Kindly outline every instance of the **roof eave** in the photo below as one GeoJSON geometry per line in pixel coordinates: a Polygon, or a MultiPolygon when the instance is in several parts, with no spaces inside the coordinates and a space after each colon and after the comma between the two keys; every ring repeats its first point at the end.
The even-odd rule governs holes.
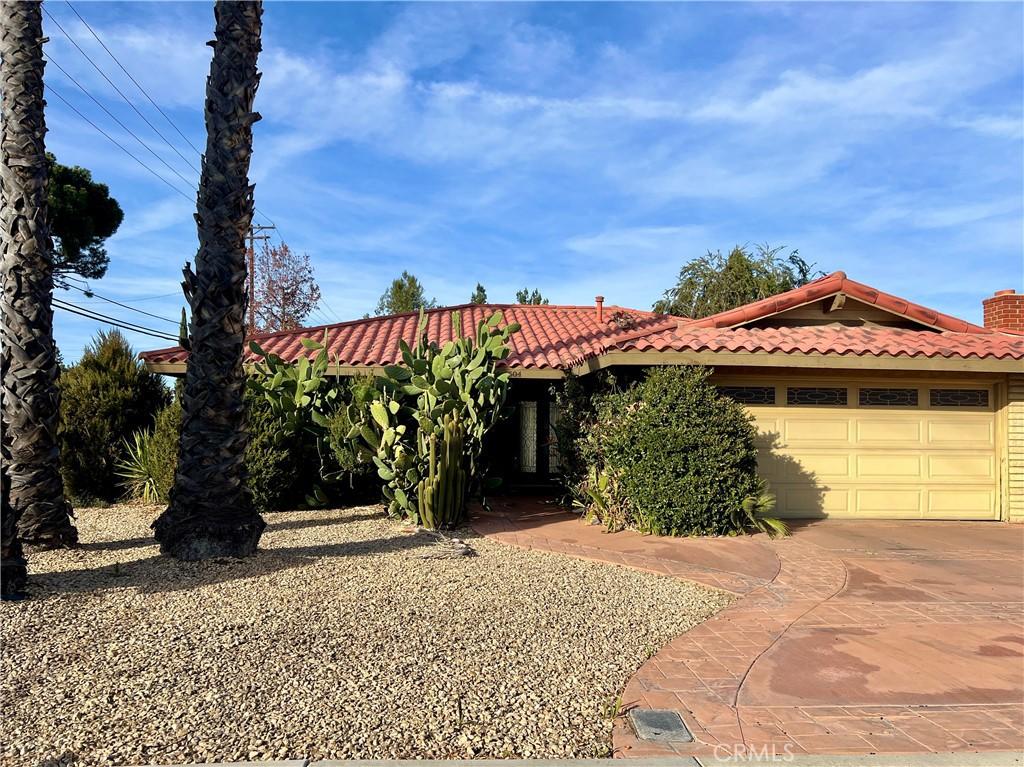
{"type": "Polygon", "coordinates": [[[581,375],[615,365],[673,365],[686,364],[711,366],[724,365],[743,367],[788,367],[829,369],[952,372],[1019,373],[1024,365],[1023,360],[1008,357],[916,356],[866,353],[860,354],[766,351],[687,351],[646,349],[642,350],[613,350],[586,360],[572,369],[573,374],[581,375]]]}

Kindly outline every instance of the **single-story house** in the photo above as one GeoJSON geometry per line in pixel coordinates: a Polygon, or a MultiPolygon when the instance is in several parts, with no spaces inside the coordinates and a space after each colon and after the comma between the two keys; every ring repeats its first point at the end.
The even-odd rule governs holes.
{"type": "MultiPolygon", "coordinates": [[[[694,320],[604,304],[600,296],[593,306],[465,305],[427,311],[430,337],[442,342],[451,337],[451,313],[460,310],[464,332],[472,333],[478,321],[498,309],[523,327],[511,340],[512,353],[505,363],[513,378],[509,398],[516,411],[501,435],[518,480],[542,483],[557,473],[558,456],[551,439],[551,421],[557,417],[551,386],[570,372],[583,377],[606,367],[627,373],[641,365],[696,364],[712,366],[719,390],[749,407],[761,434],[759,469],[777,495],[779,516],[901,519],[1024,520],[1024,295],[1005,289],[984,301],[984,328],[854,281],[837,271],[793,290],[712,316],[694,320]]],[[[372,372],[399,361],[398,339],[414,342],[418,315],[404,314],[259,335],[261,347],[290,360],[306,352],[299,341],[305,338],[322,339],[327,330],[333,372],[341,376],[372,372]]],[[[188,354],[181,347],[145,352],[140,356],[152,371],[181,376],[188,354]]]]}

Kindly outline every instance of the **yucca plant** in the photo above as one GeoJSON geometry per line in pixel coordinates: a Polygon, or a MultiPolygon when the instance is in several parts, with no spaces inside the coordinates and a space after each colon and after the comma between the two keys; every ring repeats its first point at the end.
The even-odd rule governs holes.
{"type": "Polygon", "coordinates": [[[153,430],[137,430],[124,442],[125,453],[116,465],[116,474],[119,478],[128,498],[154,504],[168,501],[178,457],[177,452],[182,416],[180,403],[174,402],[159,412],[153,430]]]}
{"type": "Polygon", "coordinates": [[[123,481],[127,496],[147,504],[155,504],[161,501],[153,463],[152,433],[143,431],[135,431],[131,438],[124,441],[125,449],[125,457],[117,464],[116,473],[123,481]]]}

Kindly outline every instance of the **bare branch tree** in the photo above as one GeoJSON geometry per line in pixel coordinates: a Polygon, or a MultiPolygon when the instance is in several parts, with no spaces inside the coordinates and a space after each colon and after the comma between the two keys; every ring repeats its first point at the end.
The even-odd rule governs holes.
{"type": "Polygon", "coordinates": [[[315,280],[312,266],[308,255],[294,253],[285,242],[276,247],[265,244],[255,257],[255,271],[254,310],[257,327],[251,330],[268,331],[284,330],[300,327],[308,316],[317,306],[321,297],[320,289],[315,280]]]}

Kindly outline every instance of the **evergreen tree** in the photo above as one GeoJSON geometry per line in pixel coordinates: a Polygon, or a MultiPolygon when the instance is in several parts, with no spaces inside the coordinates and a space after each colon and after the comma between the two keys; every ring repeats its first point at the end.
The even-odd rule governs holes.
{"type": "Polygon", "coordinates": [[[381,295],[376,308],[375,315],[380,316],[415,312],[421,308],[428,309],[436,308],[438,305],[435,299],[427,300],[422,284],[416,277],[407,271],[403,271],[400,277],[393,280],[388,289],[381,295]]]}

